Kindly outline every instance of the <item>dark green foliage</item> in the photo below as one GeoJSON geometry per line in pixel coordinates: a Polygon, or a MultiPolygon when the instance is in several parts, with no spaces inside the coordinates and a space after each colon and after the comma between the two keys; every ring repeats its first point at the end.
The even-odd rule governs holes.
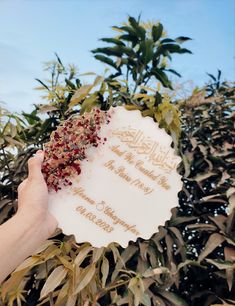
{"type": "Polygon", "coordinates": [[[230,88],[229,92],[233,92],[233,96],[229,99],[220,96],[220,102],[216,102],[216,97],[209,102],[204,98],[204,102],[197,106],[186,102],[182,107],[183,131],[180,146],[184,163],[184,187],[180,195],[180,207],[178,213],[179,217],[185,216],[196,217],[190,224],[185,223],[177,226],[183,234],[187,247],[187,254],[189,259],[197,260],[203,267],[189,266],[184,278],[181,278],[181,283],[177,292],[182,293],[189,302],[189,305],[210,305],[210,303],[220,303],[218,297],[234,299],[234,268],[229,270],[234,263],[235,245],[235,237],[234,184],[235,144],[234,117],[233,113],[235,88],[230,88]],[[223,268],[216,265],[218,263],[224,264],[223,268]]]}
{"type": "Polygon", "coordinates": [[[218,73],[216,78],[214,75],[208,73],[209,78],[210,76],[210,81],[207,85],[206,88],[207,96],[208,98],[214,96],[216,96],[222,94],[226,92],[228,93],[227,89],[230,87],[228,82],[225,81],[221,82],[221,70],[218,70],[218,73]]]}
{"type": "MultiPolygon", "coordinates": [[[[184,187],[179,194],[179,206],[172,211],[172,218],[149,240],[140,239],[135,243],[131,243],[125,250],[115,245],[101,252],[94,270],[88,270],[97,251],[84,244],[77,245],[72,238],[60,234],[53,238],[47,249],[39,254],[39,258],[52,258],[46,263],[51,265],[51,271],[62,264],[59,258],[63,257],[70,261],[66,266],[72,265],[74,254],[78,257],[82,249],[87,248],[87,252],[81,262],[81,268],[87,273],[95,273],[96,277],[106,274],[106,290],[98,286],[96,293],[89,293],[90,301],[96,301],[101,305],[131,305],[137,301],[135,296],[141,296],[142,305],[189,305],[210,305],[227,299],[234,300],[234,265],[235,243],[234,184],[234,130],[233,126],[234,88],[230,87],[213,97],[209,100],[205,98],[198,100],[193,97],[184,103],[178,104],[182,114],[182,131],[178,148],[183,160],[179,171],[183,176],[184,187]],[[56,249],[59,241],[61,248],[56,249]],[[229,206],[229,215],[226,213],[229,206]],[[143,285],[145,290],[140,290],[143,285]],[[114,303],[114,298],[119,304],[114,303]]],[[[71,102],[71,93],[77,80],[74,74],[74,79],[69,82],[65,79],[65,91],[62,104],[60,96],[60,104],[52,98],[57,94],[57,89],[52,96],[52,89],[43,85],[52,99],[50,104],[41,106],[35,106],[35,110],[29,114],[24,113],[18,117],[5,111],[5,117],[9,119],[8,126],[2,129],[1,154],[1,223],[9,218],[14,212],[17,187],[20,182],[26,175],[26,163],[28,158],[47,141],[52,130],[65,118],[75,111],[69,106],[71,102]],[[40,114],[43,109],[48,115],[42,119],[40,114]],[[15,148],[14,154],[8,149],[10,144],[15,148]]],[[[33,287],[33,282],[37,283],[37,289],[33,289],[25,298],[30,305],[36,305],[41,291],[46,281],[45,276],[36,280],[33,275],[36,275],[45,268],[44,264],[34,266],[32,257],[32,264],[26,272],[22,270],[22,280],[28,274],[24,289],[33,287]]],[[[157,93],[155,97],[157,103],[161,106],[163,102],[161,96],[157,93]]],[[[100,90],[103,103],[107,103],[106,99],[100,90]]],[[[84,289],[83,296],[87,295],[90,289],[84,289]]],[[[54,301],[62,288],[59,286],[54,301]]],[[[78,305],[83,302],[78,294],[78,305]]],[[[64,280],[64,285],[69,279],[68,275],[64,280]]],[[[14,275],[8,280],[14,282],[14,275]]],[[[46,298],[44,305],[50,305],[46,298]]],[[[87,100],[84,96],[82,104],[87,100]]],[[[54,299],[51,293],[49,299],[54,299]]]]}
{"type": "Polygon", "coordinates": [[[191,51],[180,46],[180,44],[190,40],[190,38],[181,36],[175,39],[165,38],[163,26],[161,23],[151,25],[151,29],[146,29],[144,25],[138,20],[132,17],[129,17],[128,24],[120,27],[115,26],[112,28],[122,34],[114,38],[102,38],[101,40],[115,45],[111,47],[103,47],[92,50],[96,58],[97,59],[115,69],[117,73],[110,75],[108,79],[112,79],[120,75],[124,75],[130,86],[132,82],[134,83],[134,88],[133,92],[136,92],[137,86],[144,85],[152,78],[155,78],[161,82],[164,87],[172,89],[172,86],[166,72],[172,72],[178,76],[180,76],[178,73],[170,69],[166,69],[164,62],[167,58],[171,60],[171,54],[176,53],[180,54],[187,53],[191,53],[191,51]]]}

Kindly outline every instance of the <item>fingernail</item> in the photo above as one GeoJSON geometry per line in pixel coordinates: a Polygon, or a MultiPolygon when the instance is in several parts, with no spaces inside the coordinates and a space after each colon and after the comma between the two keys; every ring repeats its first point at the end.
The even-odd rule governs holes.
{"type": "Polygon", "coordinates": [[[43,150],[39,150],[35,153],[38,154],[43,154],[45,152],[43,150]]]}

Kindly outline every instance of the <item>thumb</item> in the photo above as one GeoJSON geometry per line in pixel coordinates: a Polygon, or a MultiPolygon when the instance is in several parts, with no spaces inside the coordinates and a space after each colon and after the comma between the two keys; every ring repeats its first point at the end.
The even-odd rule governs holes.
{"type": "Polygon", "coordinates": [[[44,152],[41,150],[40,150],[36,152],[35,156],[30,158],[28,161],[28,176],[29,180],[40,178],[40,179],[42,178],[42,174],[41,169],[44,158],[44,152]]]}

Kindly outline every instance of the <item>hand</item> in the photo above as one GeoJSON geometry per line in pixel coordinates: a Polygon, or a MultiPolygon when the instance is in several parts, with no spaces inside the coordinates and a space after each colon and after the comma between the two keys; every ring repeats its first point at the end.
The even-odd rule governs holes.
{"type": "Polygon", "coordinates": [[[30,158],[28,162],[28,178],[21,183],[18,188],[18,209],[17,214],[26,220],[25,221],[30,223],[37,222],[42,222],[41,226],[45,226],[45,230],[47,231],[47,237],[51,236],[57,228],[57,221],[48,211],[48,189],[41,171],[41,167],[43,162],[44,156],[44,151],[38,150],[34,157],[30,158]]]}

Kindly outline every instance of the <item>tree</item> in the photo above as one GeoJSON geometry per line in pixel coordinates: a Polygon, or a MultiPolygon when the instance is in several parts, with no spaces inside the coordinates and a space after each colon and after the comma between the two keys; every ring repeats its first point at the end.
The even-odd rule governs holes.
{"type": "MultiPolygon", "coordinates": [[[[73,114],[80,114],[96,106],[104,110],[113,105],[122,104],[129,109],[139,109],[143,116],[150,116],[168,131],[174,138],[174,132],[178,137],[174,144],[182,158],[183,162],[178,170],[183,177],[183,188],[179,195],[179,206],[172,210],[172,217],[148,240],[139,239],[124,249],[115,243],[110,244],[107,248],[96,249],[87,244],[77,244],[72,236],[66,236],[59,232],[49,240],[32,256],[27,259],[5,282],[1,288],[1,297],[3,305],[13,305],[18,299],[25,305],[73,305],[164,305],[169,306],[190,305],[194,306],[226,303],[235,304],[234,286],[235,222],[234,197],[234,145],[233,114],[235,90],[234,85],[219,91],[209,101],[204,94],[204,103],[193,104],[193,99],[172,103],[167,95],[162,95],[159,87],[151,87],[143,84],[149,78],[153,60],[144,62],[143,51],[139,51],[147,41],[156,39],[157,44],[153,48],[152,54],[165,45],[177,44],[162,37],[162,25],[149,25],[150,31],[139,22],[129,17],[128,30],[121,28],[123,37],[118,40],[122,44],[125,39],[137,37],[133,52],[140,58],[133,56],[136,66],[128,63],[131,58],[125,50],[120,58],[125,61],[114,69],[125,76],[129,68],[128,83],[118,79],[118,75],[112,74],[107,77],[95,75],[93,83],[82,85],[82,76],[78,77],[74,66],[66,67],[57,55],[55,61],[47,63],[46,68],[51,74],[51,81],[46,83],[41,80],[39,90],[45,90],[47,103],[34,106],[32,113],[12,114],[1,107],[0,126],[1,139],[0,162],[1,183],[0,188],[0,223],[4,222],[14,213],[18,184],[26,175],[26,163],[29,157],[49,139],[51,133],[59,123],[73,114]],[[141,72],[140,65],[144,67],[141,72]]],[[[157,66],[161,71],[161,60],[166,55],[161,55],[157,66]]],[[[107,41],[119,46],[114,41],[107,41]]],[[[157,78],[153,73],[150,78],[157,78]]],[[[103,52],[93,52],[97,55],[103,52]]],[[[168,50],[167,55],[173,53],[168,50]]]]}
{"type": "Polygon", "coordinates": [[[140,85],[146,86],[150,79],[154,78],[159,81],[165,87],[172,89],[172,85],[166,73],[167,71],[180,77],[180,74],[174,70],[167,68],[166,59],[172,59],[172,54],[177,53],[181,54],[188,53],[193,53],[189,50],[181,47],[180,44],[189,40],[191,38],[181,36],[175,39],[167,38],[162,23],[155,24],[149,23],[147,26],[140,22],[140,16],[137,21],[134,17],[129,17],[127,23],[120,27],[114,25],[112,28],[121,34],[112,38],[103,38],[100,40],[113,45],[109,47],[98,48],[91,51],[95,54],[95,58],[115,69],[115,73],[110,75],[107,79],[114,79],[122,75],[126,83],[127,89],[135,93],[140,85]],[[133,89],[130,88],[133,83],[133,89]],[[115,62],[112,58],[116,58],[115,62]]]}

